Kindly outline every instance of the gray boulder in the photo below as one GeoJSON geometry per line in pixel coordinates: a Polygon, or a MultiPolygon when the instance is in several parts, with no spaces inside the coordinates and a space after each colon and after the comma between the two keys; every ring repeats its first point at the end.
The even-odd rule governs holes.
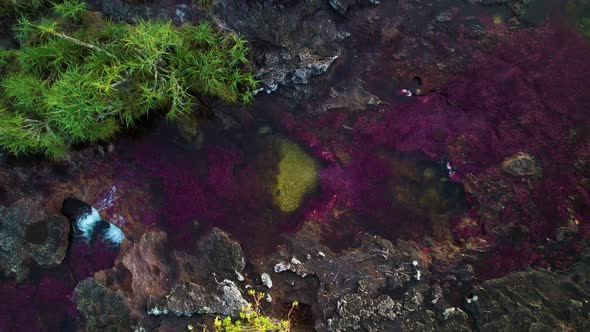
{"type": "Polygon", "coordinates": [[[18,281],[26,280],[32,263],[42,267],[52,267],[62,262],[66,254],[70,229],[69,221],[63,216],[51,215],[39,204],[31,199],[25,198],[13,203],[9,208],[0,206],[0,268],[4,276],[15,276],[18,281]]]}
{"type": "Polygon", "coordinates": [[[108,289],[93,279],[86,279],[78,284],[74,292],[74,299],[78,309],[85,321],[85,331],[130,331],[132,323],[129,315],[130,313],[121,295],[114,291],[108,289]]]}

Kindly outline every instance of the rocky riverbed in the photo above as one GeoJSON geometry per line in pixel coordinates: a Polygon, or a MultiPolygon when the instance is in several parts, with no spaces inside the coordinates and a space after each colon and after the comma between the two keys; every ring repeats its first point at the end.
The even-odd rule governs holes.
{"type": "MultiPolygon", "coordinates": [[[[252,300],[247,290],[263,292],[262,310],[273,317],[286,318],[293,301],[300,302],[290,318],[295,331],[584,331],[590,329],[590,253],[588,247],[590,211],[590,94],[586,88],[590,71],[590,43],[582,29],[584,1],[464,1],[278,0],[190,2],[186,1],[93,1],[89,7],[113,19],[134,22],[141,18],[173,20],[176,24],[211,19],[219,29],[241,33],[251,42],[253,66],[261,83],[254,105],[248,108],[203,100],[215,112],[174,123],[153,118],[112,142],[80,147],[65,161],[52,162],[35,157],[16,159],[3,155],[0,164],[0,331],[186,331],[211,327],[215,316],[238,315],[241,307],[252,300]],[[88,204],[88,212],[65,213],[62,204],[71,197],[88,204]],[[80,241],[80,231],[95,217],[98,227],[92,242],[80,241]],[[121,245],[102,240],[110,224],[124,232],[121,245]]],[[[15,45],[9,31],[0,44],[10,48],[15,45]]]]}

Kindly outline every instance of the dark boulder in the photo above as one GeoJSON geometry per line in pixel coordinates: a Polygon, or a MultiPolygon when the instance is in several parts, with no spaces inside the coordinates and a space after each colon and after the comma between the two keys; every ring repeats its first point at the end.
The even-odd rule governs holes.
{"type": "Polygon", "coordinates": [[[132,321],[129,316],[130,313],[121,295],[114,291],[108,289],[93,279],[86,279],[78,284],[74,292],[74,298],[78,309],[85,321],[86,331],[131,331],[132,321]]]}
{"type": "Polygon", "coordinates": [[[70,229],[67,219],[61,216],[54,216],[47,212],[44,207],[34,200],[25,198],[17,201],[9,207],[0,206],[0,267],[4,276],[14,276],[20,281],[27,278],[33,263],[41,267],[52,267],[62,262],[66,254],[70,229]]]}
{"type": "Polygon", "coordinates": [[[213,228],[209,234],[200,242],[200,251],[208,263],[207,266],[215,272],[219,276],[224,279],[232,279],[241,274],[245,266],[245,262],[241,246],[238,242],[231,240],[228,234],[217,228],[213,228]]]}
{"type": "Polygon", "coordinates": [[[526,271],[512,273],[501,278],[489,280],[482,283],[471,299],[467,300],[466,306],[475,319],[477,329],[482,332],[491,331],[590,331],[590,250],[587,249],[582,255],[582,260],[566,271],[559,273],[530,269],[526,271]]]}

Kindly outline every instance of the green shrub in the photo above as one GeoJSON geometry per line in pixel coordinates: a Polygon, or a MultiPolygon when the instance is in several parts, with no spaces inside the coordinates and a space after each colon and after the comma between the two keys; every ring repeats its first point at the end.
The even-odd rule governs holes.
{"type": "Polygon", "coordinates": [[[133,126],[139,119],[155,111],[164,111],[171,120],[192,111],[199,95],[208,95],[216,97],[225,102],[251,103],[257,82],[247,70],[248,66],[246,41],[238,35],[217,33],[208,23],[175,27],[171,22],[155,21],[140,21],[135,25],[112,22],[95,13],[87,11],[84,4],[76,0],[67,0],[54,5],[49,16],[36,21],[24,17],[20,19],[15,30],[21,46],[19,50],[0,50],[0,145],[13,154],[43,153],[51,158],[63,158],[71,144],[93,142],[110,138],[123,127],[133,126]]]}
{"type": "Polygon", "coordinates": [[[290,321],[293,310],[298,306],[298,302],[294,301],[286,319],[282,320],[277,319],[264,315],[259,304],[266,294],[262,293],[257,293],[253,290],[251,290],[247,293],[253,297],[254,303],[247,306],[242,309],[239,315],[239,319],[233,319],[229,316],[224,318],[216,317],[214,323],[214,327],[216,332],[287,332],[291,331],[290,321]]]}

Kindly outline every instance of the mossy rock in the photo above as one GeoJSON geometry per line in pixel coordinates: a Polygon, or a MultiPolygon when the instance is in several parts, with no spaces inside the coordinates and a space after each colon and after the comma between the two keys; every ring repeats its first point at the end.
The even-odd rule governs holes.
{"type": "Polygon", "coordinates": [[[319,167],[316,161],[298,145],[288,140],[280,139],[277,145],[280,153],[279,172],[277,176],[277,181],[273,191],[274,203],[284,212],[292,212],[298,209],[302,202],[306,194],[316,189],[319,177],[319,167]]]}

